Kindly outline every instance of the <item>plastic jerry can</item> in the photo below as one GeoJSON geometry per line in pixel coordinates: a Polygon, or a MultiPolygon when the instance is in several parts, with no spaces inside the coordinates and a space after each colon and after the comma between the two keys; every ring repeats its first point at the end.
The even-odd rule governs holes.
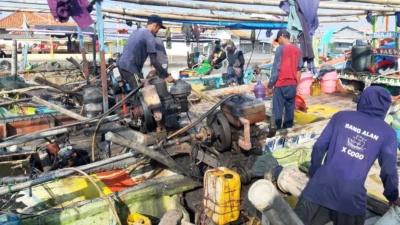
{"type": "Polygon", "coordinates": [[[206,171],[204,181],[204,193],[203,202],[206,215],[215,223],[219,225],[227,224],[231,222],[235,221],[239,218],[240,212],[240,194],[241,184],[239,175],[233,171],[223,167],[218,168],[206,171]]]}
{"type": "Polygon", "coordinates": [[[316,83],[312,85],[311,88],[311,96],[320,96],[321,94],[321,87],[320,83],[316,83]]]}

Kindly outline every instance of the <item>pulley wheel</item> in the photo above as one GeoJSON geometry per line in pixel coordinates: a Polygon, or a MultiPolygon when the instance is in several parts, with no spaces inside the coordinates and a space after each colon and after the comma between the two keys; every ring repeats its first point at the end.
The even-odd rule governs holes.
{"type": "Polygon", "coordinates": [[[145,121],[142,121],[141,132],[145,133],[147,132],[151,132],[154,128],[155,130],[155,125],[153,120],[153,116],[151,112],[148,108],[144,100],[143,96],[139,96],[141,97],[139,98],[143,112],[143,120],[145,121]]]}
{"type": "Polygon", "coordinates": [[[213,145],[217,151],[222,152],[230,149],[232,144],[231,131],[230,125],[228,121],[222,112],[219,112],[209,116],[207,119],[207,124],[209,128],[211,128],[212,132],[211,139],[213,143],[213,145]]]}

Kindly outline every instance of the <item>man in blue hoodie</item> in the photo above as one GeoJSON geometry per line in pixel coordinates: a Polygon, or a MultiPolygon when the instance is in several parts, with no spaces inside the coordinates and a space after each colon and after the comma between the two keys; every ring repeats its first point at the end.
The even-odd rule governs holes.
{"type": "Polygon", "coordinates": [[[323,225],[331,221],[336,225],[364,225],[366,210],[366,190],[364,185],[368,172],[377,158],[382,169],[380,176],[385,190],[383,194],[389,201],[391,205],[400,205],[398,186],[398,176],[396,163],[397,159],[397,138],[396,133],[384,120],[391,103],[391,97],[388,91],[381,87],[374,86],[368,88],[362,93],[357,105],[357,111],[342,111],[334,115],[314,145],[311,158],[311,165],[309,169],[310,180],[301,195],[295,211],[305,225],[323,225]]]}

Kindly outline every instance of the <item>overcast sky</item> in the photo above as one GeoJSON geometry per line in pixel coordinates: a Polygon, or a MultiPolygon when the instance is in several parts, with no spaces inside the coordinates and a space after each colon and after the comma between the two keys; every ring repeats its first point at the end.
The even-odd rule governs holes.
{"type": "MultiPolygon", "coordinates": [[[[129,3],[116,2],[112,1],[104,0],[102,6],[109,8],[115,8],[118,6],[129,10],[142,9],[162,10],[165,11],[172,9],[173,11],[182,12],[188,11],[192,9],[187,9],[168,7],[146,6],[129,3]]],[[[322,28],[321,26],[319,30],[323,32],[332,28],[337,29],[350,25],[353,26],[372,26],[365,20],[367,19],[363,18],[358,22],[354,23],[324,23],[322,28]]],[[[35,8],[46,8],[46,6],[42,6],[29,4],[13,3],[1,3],[1,6],[28,8],[26,7],[35,8]]],[[[232,4],[244,8],[248,8],[269,9],[267,8],[274,9],[278,9],[278,7],[254,5],[246,5],[232,4]]],[[[117,24],[113,23],[106,23],[105,28],[115,28],[117,24]]],[[[196,12],[204,14],[208,14],[211,12],[208,10],[196,10],[196,12]]],[[[8,12],[3,12],[0,16],[2,18],[12,13],[8,12]]],[[[391,19],[389,27],[391,28],[394,27],[394,19],[391,19]]],[[[240,13],[230,13],[225,12],[222,14],[236,15],[240,15],[240,13]]],[[[262,32],[260,38],[261,39],[265,39],[265,32],[262,32]]],[[[215,4],[225,5],[224,3],[210,3],[215,4]]],[[[120,27],[128,27],[125,25],[121,24],[120,27]]],[[[382,24],[381,19],[379,24],[382,24]]],[[[178,1],[183,1],[181,0],[175,0],[178,1]]],[[[324,11],[323,9],[319,11],[324,11]]],[[[188,2],[187,0],[184,2],[188,2]]]]}

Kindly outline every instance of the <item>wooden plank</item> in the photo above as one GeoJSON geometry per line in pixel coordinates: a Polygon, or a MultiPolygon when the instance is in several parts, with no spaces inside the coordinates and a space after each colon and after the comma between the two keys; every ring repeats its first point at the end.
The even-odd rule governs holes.
{"type": "Polygon", "coordinates": [[[163,216],[159,224],[160,225],[178,225],[182,219],[183,218],[183,214],[181,210],[176,209],[171,211],[170,211],[163,216]]]}

